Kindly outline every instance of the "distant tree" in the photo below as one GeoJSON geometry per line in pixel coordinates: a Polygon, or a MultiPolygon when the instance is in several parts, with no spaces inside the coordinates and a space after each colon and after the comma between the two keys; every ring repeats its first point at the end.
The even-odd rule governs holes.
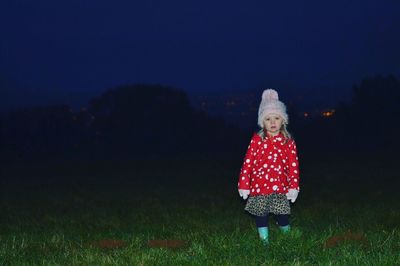
{"type": "Polygon", "coordinates": [[[348,110],[348,119],[351,119],[352,125],[352,133],[357,135],[361,146],[370,146],[373,148],[391,148],[397,146],[398,141],[395,140],[400,132],[398,122],[400,114],[400,81],[391,75],[385,77],[379,75],[374,77],[362,80],[360,84],[353,87],[354,96],[352,104],[348,110]]]}
{"type": "Polygon", "coordinates": [[[91,101],[88,108],[74,114],[68,106],[63,105],[26,108],[10,113],[6,118],[0,121],[0,144],[4,144],[0,153],[0,158],[71,158],[76,155],[85,158],[113,159],[144,156],[158,156],[179,154],[200,153],[214,154],[220,152],[236,151],[244,147],[241,131],[237,128],[227,125],[222,119],[212,118],[204,113],[195,112],[192,108],[186,94],[182,91],[168,87],[156,85],[134,85],[120,87],[108,91],[91,101]]]}
{"type": "Polygon", "coordinates": [[[335,108],[336,112],[332,117],[318,117],[310,119],[308,123],[302,122],[301,127],[298,132],[299,137],[299,143],[304,145],[308,150],[317,149],[315,150],[360,151],[387,151],[397,149],[399,146],[397,139],[400,134],[400,127],[397,122],[400,116],[400,81],[391,75],[385,77],[380,75],[364,79],[358,84],[353,86],[353,100],[349,103],[341,103],[335,108]]]}
{"type": "Polygon", "coordinates": [[[100,146],[107,146],[107,151],[127,153],[139,152],[154,150],[158,152],[162,149],[173,148],[183,148],[182,144],[190,133],[190,125],[193,113],[189,100],[184,92],[168,87],[156,85],[132,85],[130,86],[122,86],[108,91],[99,97],[92,100],[88,110],[95,118],[92,125],[92,130],[97,132],[97,136],[100,146]]]}
{"type": "Polygon", "coordinates": [[[77,128],[74,124],[73,115],[68,106],[64,105],[57,105],[55,106],[36,107],[26,108],[22,108],[10,113],[6,117],[3,121],[3,131],[2,138],[7,140],[9,152],[22,158],[40,158],[44,156],[51,157],[63,156],[70,152],[77,137],[77,128]]]}
{"type": "Polygon", "coordinates": [[[359,86],[353,86],[354,95],[353,102],[354,107],[362,114],[366,114],[376,116],[380,116],[384,115],[388,117],[393,117],[399,114],[400,107],[399,103],[400,99],[400,81],[396,79],[392,74],[386,77],[381,76],[377,76],[372,78],[364,79],[359,86]]]}
{"type": "Polygon", "coordinates": [[[195,112],[184,92],[173,88],[157,85],[132,85],[122,86],[108,91],[99,97],[91,101],[88,111],[94,118],[91,128],[92,132],[96,132],[94,138],[96,143],[94,149],[100,149],[99,153],[116,155],[155,154],[169,154],[198,151],[209,152],[220,150],[234,149],[240,135],[239,130],[226,125],[223,120],[208,117],[206,114],[195,112]]]}

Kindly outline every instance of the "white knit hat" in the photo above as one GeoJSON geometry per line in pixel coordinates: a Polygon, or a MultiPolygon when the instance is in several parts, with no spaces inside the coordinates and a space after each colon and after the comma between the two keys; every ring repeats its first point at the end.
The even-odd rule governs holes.
{"type": "Polygon", "coordinates": [[[263,121],[266,116],[270,114],[275,114],[281,116],[285,124],[288,124],[288,116],[286,112],[286,107],[284,103],[280,101],[279,100],[278,94],[275,90],[271,89],[268,89],[263,92],[262,96],[262,100],[259,107],[258,116],[258,124],[262,129],[264,126],[263,121]]]}

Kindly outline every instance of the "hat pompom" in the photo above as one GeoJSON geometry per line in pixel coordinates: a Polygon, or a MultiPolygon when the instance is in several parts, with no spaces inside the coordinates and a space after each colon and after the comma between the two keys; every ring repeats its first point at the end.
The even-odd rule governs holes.
{"type": "Polygon", "coordinates": [[[275,90],[271,89],[267,89],[266,91],[265,89],[262,95],[262,100],[279,100],[278,94],[275,90]]]}

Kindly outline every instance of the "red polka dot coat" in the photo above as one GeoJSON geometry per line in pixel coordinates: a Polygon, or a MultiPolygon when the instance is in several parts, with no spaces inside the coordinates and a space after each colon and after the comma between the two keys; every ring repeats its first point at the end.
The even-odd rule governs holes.
{"type": "Polygon", "coordinates": [[[261,195],[266,195],[274,193],[286,194],[289,188],[295,189],[299,190],[299,167],[295,141],[292,139],[287,139],[281,134],[274,136],[268,136],[263,139],[257,134],[254,134],[248,147],[240,173],[238,185],[238,189],[245,189],[250,190],[250,196],[261,195]]]}

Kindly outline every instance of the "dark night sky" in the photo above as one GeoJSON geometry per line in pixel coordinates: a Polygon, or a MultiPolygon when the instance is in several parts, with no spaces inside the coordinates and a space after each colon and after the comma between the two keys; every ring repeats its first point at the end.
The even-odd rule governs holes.
{"type": "Polygon", "coordinates": [[[218,90],[241,90],[270,87],[290,89],[295,94],[302,90],[311,90],[322,96],[326,90],[338,89],[338,99],[351,90],[352,85],[371,75],[391,73],[400,78],[400,1],[395,0],[333,1],[282,1],[204,0],[200,1],[154,0],[139,1],[71,0],[66,1],[44,0],[3,0],[0,4],[0,84],[2,109],[21,105],[64,101],[75,106],[107,89],[129,83],[155,83],[176,87],[191,92],[218,90]]]}

